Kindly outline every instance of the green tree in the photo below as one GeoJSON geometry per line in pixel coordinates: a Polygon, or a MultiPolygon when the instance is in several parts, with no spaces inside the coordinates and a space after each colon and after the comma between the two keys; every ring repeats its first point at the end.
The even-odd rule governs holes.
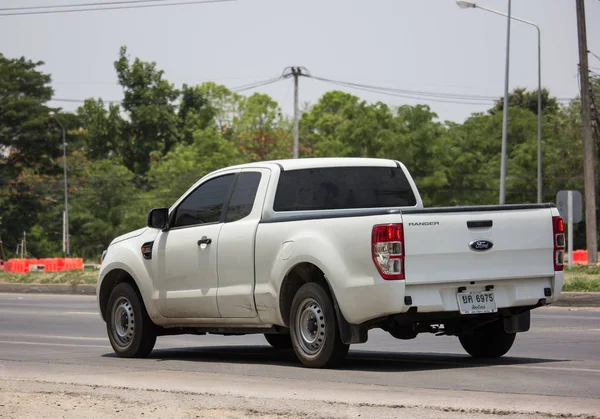
{"type": "Polygon", "coordinates": [[[242,157],[245,162],[268,160],[283,158],[289,158],[291,150],[290,124],[282,118],[281,110],[276,102],[268,95],[256,93],[240,100],[239,112],[233,121],[232,131],[229,136],[234,142],[242,157]]]}
{"type": "Polygon", "coordinates": [[[126,123],[120,115],[120,106],[115,104],[110,104],[107,111],[104,102],[100,99],[96,100],[92,99],[88,99],[84,103],[77,111],[84,131],[83,138],[84,136],[88,156],[92,159],[97,159],[118,158],[120,162],[122,153],[128,150],[122,150],[123,143],[122,139],[125,134],[126,123]]]}
{"type": "Polygon", "coordinates": [[[52,97],[53,91],[50,86],[51,76],[37,70],[44,62],[34,62],[27,60],[23,57],[16,59],[9,59],[0,53],[0,157],[3,169],[8,170],[13,174],[17,173],[20,167],[39,166],[58,154],[58,137],[54,136],[50,138],[48,114],[50,110],[45,104],[52,97]]]}
{"type": "MultiPolygon", "coordinates": [[[[43,62],[34,62],[24,58],[10,59],[0,53],[0,212],[2,219],[0,234],[7,249],[15,249],[24,231],[29,231],[38,223],[39,215],[45,211],[49,202],[62,202],[54,181],[56,175],[61,174],[61,167],[57,163],[57,159],[61,154],[61,135],[55,122],[49,119],[48,114],[51,109],[46,104],[53,92],[50,86],[51,77],[38,70],[43,62]]],[[[72,123],[72,116],[62,115],[64,122],[72,123]]],[[[69,134],[68,141],[73,138],[69,134]]]]}
{"type": "MultiPolygon", "coordinates": [[[[79,187],[70,204],[70,221],[72,237],[71,246],[78,255],[92,259],[97,259],[103,251],[116,236],[127,232],[129,225],[130,210],[138,198],[138,194],[133,180],[135,175],[128,169],[117,161],[109,159],[90,161],[82,174],[79,187]]],[[[142,213],[137,219],[141,221],[146,215],[142,213]]],[[[144,225],[140,222],[138,228],[144,225]]]]}
{"type": "Polygon", "coordinates": [[[204,175],[217,169],[243,162],[233,144],[225,139],[216,127],[212,126],[202,130],[197,130],[194,134],[193,144],[181,144],[177,146],[159,160],[153,162],[150,174],[154,188],[151,194],[157,199],[152,203],[156,206],[170,206],[185,191],[204,175]]]}
{"type": "MultiPolygon", "coordinates": [[[[509,107],[517,107],[529,110],[534,114],[537,115],[538,105],[538,90],[528,91],[524,88],[515,88],[509,95],[509,107]]],[[[542,89],[542,114],[555,113],[559,110],[559,104],[556,98],[551,97],[549,91],[546,89],[542,89]]],[[[503,112],[504,100],[505,99],[501,98],[496,101],[495,106],[489,111],[492,113],[503,112]]]]}
{"type": "Polygon", "coordinates": [[[394,131],[389,141],[385,141],[378,156],[402,161],[407,167],[416,181],[421,193],[424,203],[429,206],[444,204],[443,200],[440,200],[440,191],[447,187],[448,183],[447,174],[447,166],[445,162],[445,149],[444,138],[446,131],[444,125],[437,121],[437,116],[427,105],[405,106],[398,107],[394,122],[394,131]]]}
{"type": "Polygon", "coordinates": [[[118,79],[124,91],[124,98],[121,106],[128,116],[129,120],[124,123],[120,149],[125,166],[135,173],[143,175],[147,172],[150,166],[150,154],[157,151],[165,155],[179,140],[180,136],[178,128],[179,120],[175,109],[176,101],[181,93],[173,85],[163,78],[164,72],[156,69],[156,64],[144,62],[137,58],[131,63],[128,57],[126,47],[121,47],[119,58],[115,63],[118,79]]]}

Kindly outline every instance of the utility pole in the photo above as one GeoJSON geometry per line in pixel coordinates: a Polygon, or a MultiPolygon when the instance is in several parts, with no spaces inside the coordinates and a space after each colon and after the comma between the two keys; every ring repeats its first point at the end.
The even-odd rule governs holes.
{"type": "Polygon", "coordinates": [[[294,108],[293,133],[293,148],[292,157],[295,159],[299,157],[299,120],[300,116],[299,105],[299,77],[304,76],[309,76],[309,73],[307,69],[303,67],[288,67],[284,69],[282,76],[285,78],[294,78],[294,108]]]}
{"type": "Polygon", "coordinates": [[[0,236],[0,259],[5,260],[6,260],[5,254],[4,251],[3,242],[0,236]]]}
{"type": "Polygon", "coordinates": [[[294,78],[294,114],[293,137],[293,158],[296,159],[299,157],[299,111],[298,104],[299,100],[298,96],[299,78],[301,74],[301,69],[298,67],[292,67],[292,74],[294,78]]]}
{"type": "Polygon", "coordinates": [[[50,118],[55,120],[60,127],[62,131],[63,149],[63,159],[64,189],[64,206],[65,204],[63,219],[63,247],[64,257],[70,257],[69,232],[69,224],[68,201],[67,167],[67,158],[66,151],[67,147],[66,140],[66,131],[63,124],[61,122],[56,116],[54,112],[50,112],[49,115],[50,118]]]}
{"type": "Polygon", "coordinates": [[[597,243],[596,208],[595,185],[595,156],[591,122],[591,106],[589,76],[587,38],[586,32],[585,11],[584,0],[576,0],[579,49],[581,90],[582,122],[584,169],[584,185],[585,207],[586,229],[586,244],[588,255],[588,264],[595,264],[598,262],[597,243]]]}
{"type": "Polygon", "coordinates": [[[505,66],[504,94],[503,113],[502,135],[501,156],[501,170],[500,181],[499,204],[501,205],[505,204],[506,175],[507,159],[507,142],[508,120],[509,81],[510,44],[511,22],[511,0],[508,0],[507,25],[506,51],[505,66]]]}

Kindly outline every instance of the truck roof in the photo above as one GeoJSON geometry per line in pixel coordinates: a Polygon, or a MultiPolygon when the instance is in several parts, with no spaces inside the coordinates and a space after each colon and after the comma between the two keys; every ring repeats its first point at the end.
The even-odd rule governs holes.
{"type": "Polygon", "coordinates": [[[311,168],[330,167],[400,167],[395,161],[387,159],[367,158],[300,158],[298,159],[289,159],[265,161],[251,163],[234,166],[232,167],[239,168],[263,167],[266,165],[277,165],[285,171],[290,170],[295,170],[311,168]]]}

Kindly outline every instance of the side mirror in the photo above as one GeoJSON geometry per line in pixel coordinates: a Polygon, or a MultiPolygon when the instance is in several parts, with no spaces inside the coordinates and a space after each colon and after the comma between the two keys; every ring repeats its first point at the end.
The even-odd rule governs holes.
{"type": "Polygon", "coordinates": [[[148,227],[153,228],[162,229],[166,228],[168,221],[168,208],[154,208],[148,213],[147,222],[148,227]]]}

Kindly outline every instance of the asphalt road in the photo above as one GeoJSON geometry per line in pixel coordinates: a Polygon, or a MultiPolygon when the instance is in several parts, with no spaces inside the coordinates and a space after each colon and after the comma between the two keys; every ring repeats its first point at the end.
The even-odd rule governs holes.
{"type": "Polygon", "coordinates": [[[243,397],[283,397],[354,403],[420,403],[430,406],[471,407],[480,411],[490,409],[577,414],[600,414],[600,309],[543,308],[533,311],[531,332],[519,334],[511,351],[504,357],[494,362],[475,360],[465,354],[456,338],[422,335],[411,341],[396,340],[381,330],[371,330],[368,343],[352,346],[347,362],[337,370],[313,370],[302,368],[291,351],[278,352],[269,347],[261,335],[226,337],[213,335],[160,337],[150,359],[126,360],[115,357],[106,337],[105,326],[96,311],[95,297],[81,296],[0,294],[0,377],[9,380],[33,380],[56,383],[149,388],[170,391],[209,391],[216,394],[236,394],[243,397]]]}

